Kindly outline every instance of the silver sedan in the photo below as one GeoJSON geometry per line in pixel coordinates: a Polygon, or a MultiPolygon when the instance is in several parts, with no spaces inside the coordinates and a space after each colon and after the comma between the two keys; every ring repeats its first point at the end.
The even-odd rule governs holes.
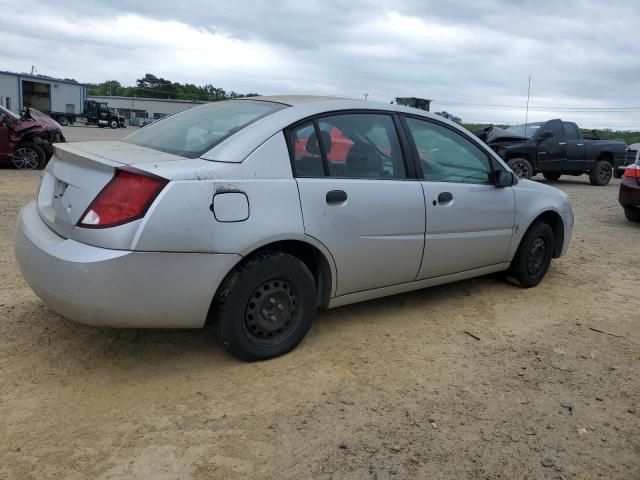
{"type": "Polygon", "coordinates": [[[521,287],[533,287],[543,279],[552,259],[566,253],[573,229],[573,212],[565,193],[546,185],[517,179],[501,159],[469,132],[447,120],[416,109],[361,101],[315,97],[261,97],[202,105],[144,127],[121,141],[58,144],[44,174],[36,200],[20,210],[14,250],[25,279],[40,298],[63,316],[86,324],[122,327],[201,327],[210,320],[223,348],[239,358],[253,361],[283,354],[294,348],[308,332],[317,309],[334,307],[501,271],[521,287]]]}

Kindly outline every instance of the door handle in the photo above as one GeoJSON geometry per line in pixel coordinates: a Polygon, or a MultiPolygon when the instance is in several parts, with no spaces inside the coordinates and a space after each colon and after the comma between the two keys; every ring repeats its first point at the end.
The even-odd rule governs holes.
{"type": "Polygon", "coordinates": [[[567,145],[567,142],[559,142],[558,145],[567,145]]]}
{"type": "Polygon", "coordinates": [[[577,143],[579,144],[575,144],[578,146],[584,146],[584,143],[577,143]]]}
{"type": "Polygon", "coordinates": [[[448,203],[452,201],[453,199],[453,195],[449,192],[443,192],[438,195],[438,203],[441,204],[448,203]]]}
{"type": "Polygon", "coordinates": [[[346,192],[342,190],[332,190],[326,193],[326,201],[329,205],[342,203],[346,201],[348,197],[346,192]]]}

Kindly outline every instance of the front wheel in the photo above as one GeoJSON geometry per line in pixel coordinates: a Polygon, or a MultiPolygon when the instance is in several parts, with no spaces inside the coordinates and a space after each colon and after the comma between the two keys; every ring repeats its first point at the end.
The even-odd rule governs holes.
{"type": "Polygon", "coordinates": [[[511,168],[518,178],[529,179],[533,176],[533,169],[529,161],[523,158],[515,158],[508,161],[507,165],[511,168]]]}
{"type": "Polygon", "coordinates": [[[537,286],[544,277],[548,270],[553,255],[554,243],[554,236],[552,228],[546,223],[542,222],[536,222],[529,229],[521,242],[506,277],[523,288],[529,288],[537,286]]]}
{"type": "Polygon", "coordinates": [[[110,119],[109,125],[111,129],[117,129],[119,125],[119,123],[117,119],[112,119],[111,121],[110,119]]]}
{"type": "Polygon", "coordinates": [[[67,126],[69,123],[69,119],[65,116],[60,116],[56,118],[58,122],[61,126],[67,126]]]}
{"type": "Polygon", "coordinates": [[[608,184],[613,174],[613,170],[612,165],[608,162],[604,160],[599,160],[595,162],[595,163],[589,174],[590,184],[597,186],[604,186],[608,184]]]}
{"type": "Polygon", "coordinates": [[[219,289],[213,304],[212,314],[216,336],[219,342],[224,349],[239,359],[247,361],[263,360],[283,355],[297,346],[307,333],[314,319],[317,301],[317,292],[314,277],[304,263],[296,257],[279,252],[264,252],[253,257],[241,264],[229,274],[219,289]]]}

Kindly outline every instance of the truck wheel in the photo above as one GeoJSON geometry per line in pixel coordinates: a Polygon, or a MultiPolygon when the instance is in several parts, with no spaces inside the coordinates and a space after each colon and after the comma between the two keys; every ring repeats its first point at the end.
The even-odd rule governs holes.
{"type": "Polygon", "coordinates": [[[307,333],[314,319],[317,300],[317,292],[314,277],[304,263],[296,257],[278,252],[265,252],[247,260],[230,273],[220,287],[213,304],[212,319],[217,339],[224,349],[239,359],[247,361],[264,360],[285,354],[297,346],[307,333]]]}
{"type": "Polygon", "coordinates": [[[559,172],[543,172],[543,174],[544,178],[550,181],[556,181],[561,177],[561,173],[559,172]]]}
{"type": "Polygon", "coordinates": [[[554,236],[552,228],[546,223],[538,221],[529,228],[521,242],[515,256],[507,273],[507,278],[514,283],[523,288],[529,288],[537,286],[546,274],[550,265],[553,254],[554,242],[554,236]]]}
{"type": "Polygon", "coordinates": [[[65,116],[60,116],[56,118],[58,122],[61,126],[67,126],[69,123],[69,119],[65,116]]]}
{"type": "Polygon", "coordinates": [[[110,128],[115,129],[117,129],[119,125],[119,123],[117,119],[111,119],[109,123],[110,128]]]}
{"type": "Polygon", "coordinates": [[[533,169],[530,163],[526,159],[522,158],[515,158],[508,161],[507,164],[519,178],[530,179],[533,174],[533,169]]]}
{"type": "Polygon", "coordinates": [[[590,184],[597,186],[604,186],[608,184],[612,176],[612,168],[611,164],[607,161],[603,160],[599,160],[595,162],[595,163],[589,174],[590,184]]]}
{"type": "Polygon", "coordinates": [[[45,162],[45,155],[41,148],[30,142],[23,142],[16,147],[12,157],[12,163],[16,169],[25,170],[43,169],[45,162]]]}
{"type": "Polygon", "coordinates": [[[636,222],[640,222],[640,208],[628,207],[624,207],[624,209],[625,217],[630,221],[636,222]]]}
{"type": "Polygon", "coordinates": [[[613,172],[613,176],[614,178],[619,179],[623,177],[624,173],[624,168],[615,168],[613,172]]]}

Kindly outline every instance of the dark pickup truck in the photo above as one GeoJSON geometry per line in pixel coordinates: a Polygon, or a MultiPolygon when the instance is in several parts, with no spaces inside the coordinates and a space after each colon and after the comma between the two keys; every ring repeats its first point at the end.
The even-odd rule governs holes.
{"type": "Polygon", "coordinates": [[[572,122],[566,122],[559,119],[554,119],[544,122],[531,123],[511,127],[506,130],[493,126],[487,127],[474,133],[497,153],[519,177],[528,179],[541,172],[547,180],[557,180],[562,175],[581,175],[588,172],[591,185],[602,186],[608,184],[615,169],[623,165],[626,146],[622,141],[596,140],[584,138],[577,125],[572,122]]]}

